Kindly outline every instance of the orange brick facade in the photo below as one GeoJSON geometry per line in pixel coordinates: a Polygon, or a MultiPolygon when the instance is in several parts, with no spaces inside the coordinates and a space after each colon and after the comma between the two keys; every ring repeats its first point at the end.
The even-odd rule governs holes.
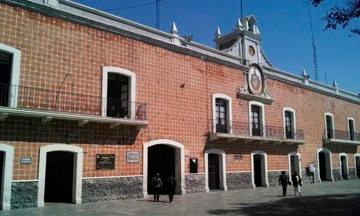
{"type": "MultiPolygon", "coordinates": [[[[249,101],[237,98],[237,89],[244,84],[243,71],[235,68],[172,51],[143,42],[100,30],[1,3],[0,8],[0,43],[21,50],[21,59],[19,85],[47,89],[57,91],[67,73],[71,75],[71,79],[65,81],[62,89],[80,94],[101,96],[102,80],[102,67],[107,66],[122,68],[136,73],[136,101],[147,104],[147,115],[148,125],[139,130],[134,126],[122,125],[112,128],[108,124],[91,122],[79,127],[76,121],[55,119],[43,125],[40,118],[32,117],[10,116],[0,123],[0,143],[14,147],[13,169],[12,180],[17,183],[26,180],[38,180],[39,170],[39,151],[41,147],[54,144],[63,144],[76,146],[84,149],[82,173],[82,178],[143,176],[143,144],[152,140],[167,139],[183,144],[185,149],[184,162],[185,175],[189,174],[190,170],[189,158],[198,158],[198,174],[205,174],[205,165],[204,150],[209,149],[220,149],[224,151],[227,159],[232,158],[226,164],[226,173],[251,172],[251,152],[259,150],[267,153],[267,172],[277,172],[288,169],[288,152],[297,152],[301,154],[301,170],[307,168],[308,164],[317,163],[317,149],[325,147],[332,152],[332,169],[339,168],[339,153],[347,153],[348,168],[355,168],[354,155],[360,152],[358,145],[323,145],[325,123],[324,112],[333,113],[335,129],[348,131],[347,117],[355,118],[355,128],[360,129],[360,105],[273,79],[267,78],[267,87],[274,101],[272,105],[265,105],[265,124],[283,128],[283,107],[290,107],[296,111],[296,128],[304,130],[305,145],[272,144],[268,143],[219,140],[209,141],[207,134],[213,117],[212,95],[218,93],[230,96],[232,100],[232,121],[249,122],[249,101]],[[115,169],[103,170],[95,169],[95,154],[116,154],[115,169]],[[140,163],[126,163],[126,151],[140,151],[140,163]],[[21,157],[32,157],[32,164],[19,164],[21,157]],[[241,153],[242,159],[232,159],[241,153]]],[[[98,116],[102,109],[96,108],[89,111],[98,116]]]]}

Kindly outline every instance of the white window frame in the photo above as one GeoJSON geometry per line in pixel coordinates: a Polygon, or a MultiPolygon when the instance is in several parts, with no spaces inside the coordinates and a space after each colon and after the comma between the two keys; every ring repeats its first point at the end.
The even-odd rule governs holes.
{"type": "Polygon", "coordinates": [[[265,187],[269,187],[268,176],[268,170],[267,157],[267,153],[263,151],[259,150],[257,150],[252,152],[251,153],[251,166],[252,184],[253,188],[256,188],[255,181],[255,177],[254,160],[254,155],[258,154],[263,156],[264,158],[264,164],[263,162],[264,167],[261,167],[265,170],[262,170],[262,181],[265,185],[265,187]]]}
{"type": "Polygon", "coordinates": [[[259,106],[260,108],[260,115],[261,113],[260,120],[263,127],[262,130],[262,137],[266,137],[266,133],[265,118],[265,107],[263,103],[255,101],[249,101],[248,113],[249,117],[249,133],[251,137],[252,135],[252,127],[251,120],[252,122],[251,115],[251,106],[259,106]]]}
{"type": "Polygon", "coordinates": [[[331,130],[333,130],[333,138],[330,139],[334,139],[336,138],[335,135],[334,119],[334,115],[331,113],[327,112],[325,113],[324,114],[324,118],[325,122],[324,120],[325,126],[325,135],[326,137],[324,138],[329,139],[327,136],[328,133],[327,128],[326,116],[330,116],[332,117],[332,121],[331,130]]]}
{"type": "Polygon", "coordinates": [[[3,152],[4,156],[3,163],[3,174],[2,179],[0,179],[1,184],[0,187],[2,187],[2,193],[0,194],[2,202],[1,204],[0,202],[0,206],[2,210],[10,210],[11,208],[11,203],[10,205],[11,199],[11,192],[12,180],[13,172],[14,152],[14,147],[9,145],[0,143],[0,151],[3,152]]]}
{"type": "Polygon", "coordinates": [[[350,141],[350,132],[349,121],[353,121],[353,131],[355,136],[356,132],[355,119],[351,117],[348,117],[347,120],[348,135],[350,141]]]}
{"type": "Polygon", "coordinates": [[[358,177],[356,162],[356,158],[359,157],[360,157],[360,153],[355,153],[354,156],[354,162],[355,172],[355,176],[358,180],[358,178],[357,175],[358,177]]]}
{"type": "Polygon", "coordinates": [[[340,176],[343,181],[343,171],[341,165],[341,158],[342,156],[346,157],[346,172],[348,176],[349,179],[349,168],[348,163],[349,165],[348,155],[345,153],[339,153],[339,158],[338,158],[339,160],[339,164],[340,176]]]}
{"type": "Polygon", "coordinates": [[[226,152],[220,149],[208,149],[204,152],[205,172],[205,188],[206,192],[210,192],[209,185],[209,181],[208,162],[208,156],[210,153],[215,154],[217,154],[219,157],[219,171],[220,189],[226,191],[228,190],[226,176],[226,152]]]}
{"type": "Polygon", "coordinates": [[[108,74],[110,73],[114,73],[119,74],[125,76],[129,78],[129,82],[130,88],[129,87],[130,100],[129,107],[130,112],[131,112],[129,117],[132,119],[136,118],[135,117],[135,112],[136,106],[135,108],[136,96],[136,75],[134,72],[127,70],[123,68],[109,66],[105,66],[103,67],[102,80],[102,105],[101,116],[103,117],[107,117],[107,99],[108,79],[108,74]]]}
{"type": "Polygon", "coordinates": [[[288,172],[290,177],[290,181],[292,182],[291,177],[292,173],[291,172],[291,156],[296,156],[298,160],[297,162],[298,164],[298,168],[297,166],[298,172],[298,176],[299,174],[300,178],[302,178],[301,165],[301,154],[298,152],[293,151],[293,152],[288,153],[288,172]]]}
{"type": "Polygon", "coordinates": [[[227,130],[231,134],[233,133],[232,126],[233,122],[232,121],[232,99],[230,96],[223,94],[218,93],[212,95],[212,122],[213,130],[216,134],[216,120],[215,122],[216,116],[216,99],[222,99],[226,101],[227,115],[227,121],[229,121],[229,122],[227,130]]]}
{"type": "Polygon", "coordinates": [[[295,110],[289,107],[284,107],[283,110],[283,124],[284,138],[287,139],[289,138],[286,138],[286,123],[285,112],[287,111],[292,113],[292,126],[291,126],[293,131],[292,131],[294,135],[295,136],[291,139],[296,139],[297,134],[296,133],[296,115],[295,110]]]}
{"type": "MultiPolygon", "coordinates": [[[[330,180],[333,181],[334,181],[333,172],[332,158],[332,154],[330,150],[326,148],[320,148],[318,149],[317,150],[316,156],[317,158],[317,164],[318,178],[319,182],[321,182],[320,171],[320,166],[319,153],[321,152],[325,152],[323,153],[328,154],[329,158],[329,167],[325,167],[330,169],[325,171],[327,171],[327,177],[330,177],[330,180]]],[[[326,179],[329,180],[329,178],[326,179]]]]}
{"type": "Polygon", "coordinates": [[[12,108],[17,108],[18,95],[19,83],[20,68],[21,60],[21,51],[13,47],[5,45],[6,44],[0,44],[0,52],[2,52],[7,53],[12,55],[12,60],[11,64],[12,64],[10,79],[10,85],[11,85],[9,101],[9,107],[12,108]]]}

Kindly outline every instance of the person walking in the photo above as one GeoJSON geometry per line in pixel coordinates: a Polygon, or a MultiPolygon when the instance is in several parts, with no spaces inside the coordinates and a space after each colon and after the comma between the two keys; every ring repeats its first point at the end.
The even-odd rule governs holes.
{"type": "Polygon", "coordinates": [[[157,172],[156,175],[152,180],[152,184],[154,192],[153,191],[154,195],[154,202],[159,202],[159,198],[162,187],[162,182],[160,176],[159,172],[158,174],[157,172]]]}
{"type": "Polygon", "coordinates": [[[169,198],[169,200],[170,204],[173,200],[174,195],[176,186],[177,186],[177,183],[174,177],[174,174],[172,173],[170,173],[170,175],[167,179],[167,186],[169,198]]]}
{"type": "Polygon", "coordinates": [[[282,185],[283,195],[284,196],[286,196],[287,188],[288,183],[290,186],[291,184],[291,182],[289,180],[288,176],[287,176],[285,171],[282,171],[282,173],[279,178],[279,185],[282,185]]]}
{"type": "Polygon", "coordinates": [[[293,174],[292,179],[295,195],[295,197],[298,192],[300,197],[301,196],[301,192],[302,180],[296,171],[295,173],[294,171],[294,176],[293,174]]]}

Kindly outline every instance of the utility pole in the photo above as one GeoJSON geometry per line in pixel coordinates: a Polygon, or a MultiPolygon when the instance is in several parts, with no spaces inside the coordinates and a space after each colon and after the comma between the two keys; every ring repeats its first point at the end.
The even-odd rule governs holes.
{"type": "Polygon", "coordinates": [[[313,54],[314,67],[315,71],[315,80],[318,81],[318,75],[317,58],[317,54],[314,35],[313,29],[312,20],[311,16],[309,2],[308,4],[308,10],[309,14],[310,22],[312,37],[313,54]]]}
{"type": "Polygon", "coordinates": [[[156,20],[157,18],[156,22],[156,26],[159,31],[160,27],[160,1],[162,0],[156,0],[156,20]]]}

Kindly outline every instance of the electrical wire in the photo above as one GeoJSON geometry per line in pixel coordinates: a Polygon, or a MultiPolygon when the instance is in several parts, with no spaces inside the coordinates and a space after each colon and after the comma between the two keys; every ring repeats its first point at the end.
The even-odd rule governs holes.
{"type": "MultiPolygon", "coordinates": [[[[142,4],[132,6],[120,8],[116,8],[104,9],[103,10],[108,12],[113,11],[123,10],[136,8],[149,5],[157,3],[159,1],[151,1],[153,2],[149,2],[142,4]]],[[[159,0],[160,2],[165,0],[159,0]]]]}

